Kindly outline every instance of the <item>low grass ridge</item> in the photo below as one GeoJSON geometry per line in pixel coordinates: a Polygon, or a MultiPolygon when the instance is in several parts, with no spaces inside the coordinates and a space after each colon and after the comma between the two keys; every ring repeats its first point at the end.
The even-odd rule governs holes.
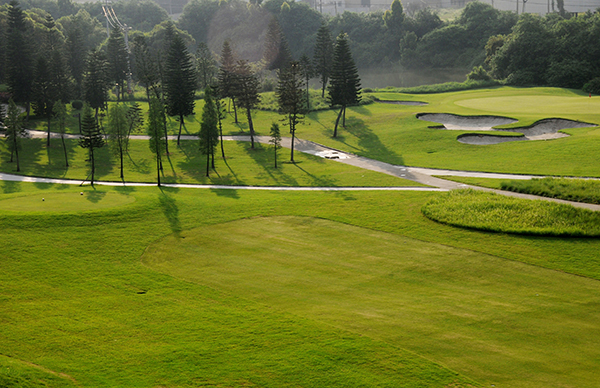
{"type": "Polygon", "coordinates": [[[397,88],[390,87],[382,89],[378,89],[379,92],[386,91],[399,93],[420,94],[427,94],[440,93],[453,92],[486,88],[502,85],[499,81],[493,80],[467,80],[462,82],[448,82],[439,84],[423,85],[413,87],[397,88]]]}
{"type": "Polygon", "coordinates": [[[596,204],[600,204],[600,181],[596,180],[561,178],[545,177],[547,178],[536,178],[529,180],[513,180],[501,182],[500,187],[503,190],[529,194],[572,201],[596,204]]]}
{"type": "Polygon", "coordinates": [[[538,200],[528,200],[503,196],[493,193],[486,193],[470,189],[452,191],[436,198],[423,206],[422,211],[425,216],[435,221],[450,225],[486,231],[546,236],[553,236],[596,237],[600,236],[600,213],[578,208],[568,205],[538,200]]]}

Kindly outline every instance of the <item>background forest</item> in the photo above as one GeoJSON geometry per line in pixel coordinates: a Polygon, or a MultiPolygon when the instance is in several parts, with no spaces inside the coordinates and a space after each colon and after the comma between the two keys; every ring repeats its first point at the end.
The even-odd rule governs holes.
{"type": "MultiPolygon", "coordinates": [[[[191,0],[174,25],[192,54],[199,48],[219,66],[221,48],[226,40],[230,41],[237,58],[247,60],[258,69],[263,69],[270,21],[276,18],[293,58],[298,60],[304,55],[313,59],[318,29],[323,25],[328,27],[333,37],[344,31],[357,66],[361,71],[372,68],[387,70],[450,71],[466,74],[474,69],[469,78],[487,80],[492,78],[512,85],[544,85],[575,88],[581,88],[600,74],[600,49],[596,44],[600,39],[600,17],[596,12],[573,16],[563,11],[549,14],[544,17],[498,10],[487,4],[471,1],[454,19],[445,21],[432,9],[403,8],[401,1],[395,1],[387,12],[357,13],[346,12],[333,17],[322,14],[305,4],[280,0],[247,3],[240,0],[191,0]]],[[[107,39],[107,28],[101,2],[74,3],[70,0],[23,0],[18,4],[26,12],[27,38],[32,44],[33,58],[45,51],[43,34],[50,28],[55,28],[58,45],[75,81],[84,70],[88,52],[98,47],[105,51],[107,39]],[[50,15],[56,24],[48,25],[50,15]]],[[[170,21],[169,15],[158,3],[151,0],[114,1],[113,7],[120,21],[130,27],[129,38],[133,42],[137,36],[144,36],[151,51],[156,55],[164,46],[165,27],[170,21]]],[[[8,36],[8,0],[0,0],[0,35],[8,36]]],[[[0,83],[6,83],[6,51],[7,39],[0,39],[0,83]]],[[[600,92],[600,82],[596,80],[588,85],[586,91],[600,92]]],[[[265,90],[273,89],[267,74],[261,73],[262,79],[267,84],[265,90]]],[[[133,78],[139,79],[133,66],[133,78]]],[[[74,98],[81,98],[76,91],[74,98]]]]}

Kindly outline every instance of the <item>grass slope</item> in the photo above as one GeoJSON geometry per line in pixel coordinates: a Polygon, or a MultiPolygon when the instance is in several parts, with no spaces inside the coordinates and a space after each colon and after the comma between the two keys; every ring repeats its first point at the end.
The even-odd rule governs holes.
{"type": "Polygon", "coordinates": [[[195,229],[161,239],[146,250],[141,260],[150,267],[182,279],[224,290],[286,311],[405,347],[474,377],[479,381],[513,387],[542,387],[550,385],[592,386],[596,380],[596,361],[600,355],[596,333],[600,326],[600,313],[589,309],[600,302],[600,283],[470,251],[312,218],[278,217],[248,219],[195,229]]]}

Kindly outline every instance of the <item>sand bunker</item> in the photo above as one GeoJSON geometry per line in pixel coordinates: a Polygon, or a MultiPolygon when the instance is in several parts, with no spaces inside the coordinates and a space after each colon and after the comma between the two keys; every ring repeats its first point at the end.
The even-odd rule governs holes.
{"type": "Polygon", "coordinates": [[[528,127],[504,129],[497,129],[493,127],[497,126],[510,124],[518,122],[517,120],[505,117],[497,116],[460,116],[449,114],[418,114],[417,118],[427,121],[438,123],[444,125],[439,129],[454,130],[497,131],[517,133],[521,136],[511,136],[476,134],[463,134],[458,136],[457,139],[460,143],[479,145],[488,145],[514,141],[533,140],[542,140],[555,139],[570,136],[558,131],[571,128],[593,127],[597,125],[593,124],[565,119],[547,119],[541,120],[528,127]]]}
{"type": "Polygon", "coordinates": [[[413,101],[401,101],[381,100],[377,100],[377,102],[389,104],[405,105],[412,106],[425,106],[429,104],[425,102],[413,101]]]}

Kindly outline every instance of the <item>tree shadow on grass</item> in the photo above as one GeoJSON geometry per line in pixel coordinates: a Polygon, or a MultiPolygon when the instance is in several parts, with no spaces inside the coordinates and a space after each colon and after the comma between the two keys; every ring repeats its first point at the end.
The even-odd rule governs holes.
{"type": "Polygon", "coordinates": [[[85,199],[93,203],[97,203],[103,199],[106,195],[106,192],[101,191],[97,191],[95,187],[94,187],[92,191],[86,191],[85,194],[85,199]]]}
{"type": "MultiPolygon", "coordinates": [[[[356,113],[367,116],[372,116],[373,114],[370,109],[367,109],[367,107],[363,105],[358,105],[354,106],[350,106],[346,109],[356,113]]],[[[347,119],[348,121],[348,116],[347,119]]]]}
{"type": "MultiPolygon", "coordinates": [[[[325,177],[318,177],[310,173],[301,167],[298,163],[294,163],[295,167],[302,171],[306,175],[311,178],[316,187],[338,187],[336,180],[331,178],[325,177]]],[[[354,200],[357,199],[351,195],[349,191],[332,191],[335,195],[344,199],[345,200],[354,200]]]]}
{"type": "MultiPolygon", "coordinates": [[[[265,175],[265,179],[270,179],[278,186],[289,186],[291,187],[299,185],[298,181],[290,176],[282,172],[281,168],[277,169],[274,168],[274,163],[273,159],[274,155],[269,151],[270,147],[264,147],[259,143],[255,143],[255,147],[253,150],[247,146],[245,149],[246,153],[252,158],[257,166],[262,168],[265,175]],[[266,167],[270,165],[273,165],[273,167],[266,167]]],[[[284,161],[279,164],[285,163],[284,161]]]]}
{"type": "Polygon", "coordinates": [[[22,191],[21,184],[21,182],[15,181],[2,181],[1,185],[0,186],[4,194],[6,194],[18,192],[22,191]]]}
{"type": "Polygon", "coordinates": [[[359,154],[373,159],[386,161],[386,162],[398,165],[404,165],[404,161],[401,155],[390,149],[383,143],[381,142],[379,138],[363,120],[355,117],[346,118],[346,128],[338,128],[339,133],[340,133],[336,139],[350,148],[356,148],[345,141],[346,133],[357,138],[358,138],[359,154]]]}
{"type": "Polygon", "coordinates": [[[159,205],[169,224],[170,228],[175,235],[178,237],[182,229],[179,217],[179,208],[177,205],[176,201],[173,197],[169,195],[169,192],[176,192],[179,190],[175,188],[166,188],[160,187],[161,193],[158,198],[159,200],[159,205]]]}

